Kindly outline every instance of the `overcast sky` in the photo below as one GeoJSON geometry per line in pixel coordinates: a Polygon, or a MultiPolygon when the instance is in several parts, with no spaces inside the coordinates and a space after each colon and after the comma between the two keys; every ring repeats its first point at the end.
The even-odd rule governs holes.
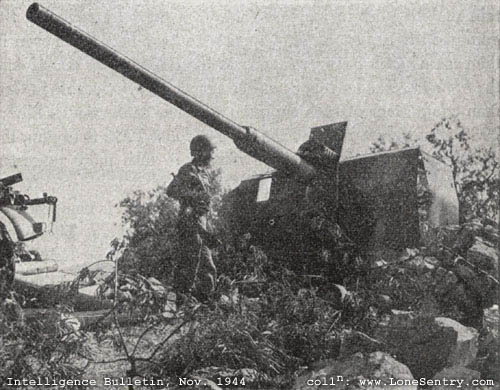
{"type": "MultiPolygon", "coordinates": [[[[457,115],[479,144],[490,144],[498,141],[498,1],[386,1],[270,2],[130,0],[107,1],[43,0],[41,4],[238,123],[258,128],[294,151],[307,136],[311,127],[345,120],[349,122],[343,155],[365,152],[377,136],[396,137],[407,131],[419,139],[443,117],[457,115]]],[[[21,170],[25,182],[17,187],[36,196],[45,191],[59,197],[58,221],[53,233],[32,243],[47,257],[81,263],[103,258],[110,240],[120,232],[120,211],[113,206],[135,189],[150,189],[167,182],[180,165],[189,160],[188,140],[200,133],[211,135],[218,143],[215,165],[223,169],[226,185],[233,188],[242,178],[267,170],[265,166],[240,153],[228,139],[27,21],[24,14],[31,1],[0,0],[0,125],[1,133],[0,171],[6,175],[21,170]]]]}

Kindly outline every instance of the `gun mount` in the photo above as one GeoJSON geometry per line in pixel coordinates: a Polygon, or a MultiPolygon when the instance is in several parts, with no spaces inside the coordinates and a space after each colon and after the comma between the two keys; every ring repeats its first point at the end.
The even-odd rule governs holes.
{"type": "Polygon", "coordinates": [[[126,57],[77,28],[35,2],[27,11],[27,18],[32,22],[206,124],[232,139],[240,150],[275,169],[275,173],[244,181],[230,194],[237,206],[234,217],[235,231],[249,231],[264,243],[282,242],[284,236],[288,236],[292,247],[303,238],[299,227],[303,215],[297,211],[321,205],[344,227],[355,241],[369,248],[388,246],[399,248],[407,246],[417,246],[422,237],[421,226],[424,221],[432,227],[458,222],[458,202],[450,168],[415,149],[378,154],[346,160],[339,163],[347,122],[336,123],[313,128],[309,140],[304,143],[296,154],[257,130],[237,124],[126,57]],[[426,194],[424,203],[421,194],[426,194]]]}
{"type": "Polygon", "coordinates": [[[26,194],[22,194],[18,191],[14,191],[11,186],[22,181],[22,175],[19,173],[6,177],[0,179],[0,213],[6,216],[14,228],[18,239],[21,241],[27,241],[38,237],[44,233],[45,227],[45,223],[36,222],[27,211],[28,206],[48,204],[52,209],[52,222],[55,222],[56,216],[56,210],[57,198],[44,193],[43,197],[32,199],[26,194]]]}
{"type": "Polygon", "coordinates": [[[46,223],[36,222],[27,211],[28,207],[33,205],[48,204],[52,209],[52,222],[55,222],[55,210],[57,198],[44,194],[43,198],[32,199],[28,196],[12,189],[12,186],[22,181],[22,175],[19,173],[6,177],[0,179],[0,303],[6,297],[14,281],[15,269],[15,239],[13,234],[9,232],[8,226],[12,224],[17,240],[22,241],[26,241],[34,239],[44,234],[46,223]]]}

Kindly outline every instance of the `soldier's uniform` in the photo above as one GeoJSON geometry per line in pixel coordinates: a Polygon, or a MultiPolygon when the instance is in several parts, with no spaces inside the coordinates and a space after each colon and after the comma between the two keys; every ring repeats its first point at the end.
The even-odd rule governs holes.
{"type": "Polygon", "coordinates": [[[167,194],[180,201],[180,209],[178,225],[178,239],[180,259],[176,266],[174,274],[174,287],[176,291],[184,294],[191,293],[200,300],[205,301],[215,289],[216,269],[212,257],[211,248],[214,240],[208,220],[208,215],[211,211],[210,206],[211,197],[210,192],[210,169],[206,167],[200,167],[191,162],[182,166],[168,187],[167,194]]]}

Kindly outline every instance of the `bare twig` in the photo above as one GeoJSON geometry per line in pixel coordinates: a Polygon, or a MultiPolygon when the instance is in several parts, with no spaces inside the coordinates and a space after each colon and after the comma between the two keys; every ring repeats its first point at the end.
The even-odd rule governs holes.
{"type": "Polygon", "coordinates": [[[118,290],[118,259],[115,259],[115,285],[114,292],[115,306],[118,302],[118,294],[117,296],[118,290]]]}
{"type": "Polygon", "coordinates": [[[122,333],[121,328],[118,322],[116,315],[116,314],[113,310],[113,316],[116,327],[120,338],[121,344],[123,345],[124,351],[127,357],[127,361],[128,359],[130,362],[131,356],[128,351],[125,340],[122,333]]]}
{"type": "Polygon", "coordinates": [[[122,358],[119,358],[112,360],[94,361],[93,363],[98,364],[110,364],[125,361],[130,361],[129,358],[124,357],[120,357],[122,358]]]}

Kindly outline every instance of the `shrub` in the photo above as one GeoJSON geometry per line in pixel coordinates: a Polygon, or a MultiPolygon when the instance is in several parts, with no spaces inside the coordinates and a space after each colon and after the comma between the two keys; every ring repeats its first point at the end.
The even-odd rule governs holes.
{"type": "Polygon", "coordinates": [[[79,330],[79,324],[71,317],[70,313],[59,311],[53,311],[40,319],[33,319],[27,323],[23,320],[22,311],[13,296],[3,302],[0,308],[0,383],[6,383],[7,378],[20,378],[35,379],[39,377],[46,378],[50,381],[77,378],[82,374],[84,366],[77,364],[79,353],[85,350],[84,344],[85,338],[79,330]]]}

